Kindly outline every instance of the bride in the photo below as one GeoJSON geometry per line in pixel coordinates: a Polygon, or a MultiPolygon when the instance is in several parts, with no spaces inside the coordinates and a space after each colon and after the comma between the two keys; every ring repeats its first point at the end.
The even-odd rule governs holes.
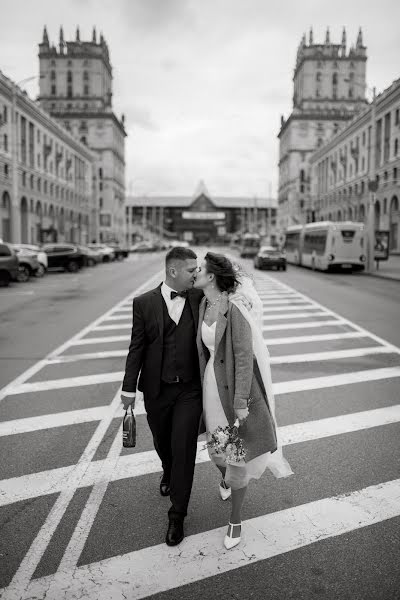
{"type": "Polygon", "coordinates": [[[261,333],[262,306],[261,301],[250,279],[246,277],[240,277],[229,259],[223,255],[208,252],[199,270],[194,287],[202,289],[205,294],[199,309],[199,326],[197,334],[197,341],[203,390],[203,418],[207,435],[210,457],[221,473],[222,477],[219,489],[221,498],[226,501],[231,495],[232,501],[231,515],[224,541],[225,548],[230,549],[241,542],[241,511],[250,478],[260,478],[267,466],[277,478],[292,475],[292,470],[282,455],[276,423],[269,354],[261,333]],[[219,428],[233,427],[238,424],[238,434],[243,444],[245,455],[231,459],[212,446],[212,434],[219,428]],[[252,307],[249,311],[240,300],[236,300],[235,292],[247,299],[252,307]]]}

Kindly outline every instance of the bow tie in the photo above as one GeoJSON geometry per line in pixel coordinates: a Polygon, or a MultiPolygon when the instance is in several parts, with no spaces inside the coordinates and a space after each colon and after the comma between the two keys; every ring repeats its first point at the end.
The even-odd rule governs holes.
{"type": "Polygon", "coordinates": [[[171,291],[170,296],[171,300],[177,297],[187,298],[187,291],[175,292],[177,291],[171,291]]]}

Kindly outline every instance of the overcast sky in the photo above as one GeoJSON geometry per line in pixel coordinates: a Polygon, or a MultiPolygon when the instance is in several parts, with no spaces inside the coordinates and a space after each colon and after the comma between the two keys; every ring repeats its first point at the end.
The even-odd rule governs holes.
{"type": "MultiPolygon", "coordinates": [[[[304,31],[313,25],[315,42],[324,41],[326,28],[330,26],[332,43],[339,42],[343,24],[347,29],[348,44],[355,42],[359,25],[363,26],[364,40],[368,53],[367,82],[381,91],[400,75],[400,2],[396,0],[373,2],[366,0],[328,0],[101,0],[0,0],[0,69],[15,82],[38,72],[37,46],[42,36],[43,24],[47,25],[51,44],[58,42],[59,26],[63,24],[66,40],[74,38],[76,25],[80,24],[81,40],[90,40],[93,25],[103,32],[109,46],[114,75],[114,109],[118,116],[125,112],[128,135],[126,146],[126,191],[138,194],[192,194],[200,179],[204,180],[211,195],[269,195],[269,188],[276,195],[278,175],[278,133],[281,114],[289,115],[291,108],[293,68],[298,44],[304,31]]],[[[31,82],[25,87],[30,95],[37,96],[37,83],[31,82]]]]}

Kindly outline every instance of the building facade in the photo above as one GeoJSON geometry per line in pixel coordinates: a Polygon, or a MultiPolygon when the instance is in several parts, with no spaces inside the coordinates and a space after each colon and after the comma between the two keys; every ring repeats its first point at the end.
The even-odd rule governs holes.
{"type": "Polygon", "coordinates": [[[64,241],[86,243],[96,236],[97,208],[93,192],[93,154],[87,147],[76,139],[32,100],[13,82],[0,72],[0,236],[4,241],[36,244],[49,241],[64,241]]]}
{"type": "Polygon", "coordinates": [[[346,30],[343,30],[341,44],[332,44],[328,28],[324,43],[314,43],[313,30],[310,31],[308,44],[304,35],[298,49],[293,78],[293,109],[286,121],[282,115],[279,135],[279,154],[278,227],[282,232],[287,226],[312,220],[310,197],[310,177],[309,160],[312,153],[340,130],[357,113],[366,105],[365,95],[366,67],[367,56],[360,29],[355,46],[347,48],[346,30]]]}
{"type": "Polygon", "coordinates": [[[62,124],[77,139],[91,149],[95,156],[96,192],[98,215],[98,241],[104,242],[111,241],[123,242],[125,235],[125,132],[124,116],[118,119],[112,109],[112,89],[113,77],[108,46],[102,34],[98,38],[94,28],[91,41],[81,41],[78,27],[75,41],[65,41],[62,27],[60,31],[58,47],[50,44],[46,28],[44,29],[42,42],[39,46],[40,80],[40,93],[39,100],[44,109],[62,124]]]}
{"type": "Polygon", "coordinates": [[[276,199],[256,198],[221,197],[211,196],[203,184],[200,184],[193,196],[180,196],[128,197],[126,204],[126,243],[130,245],[140,239],[145,239],[153,236],[178,239],[201,245],[226,242],[234,234],[239,234],[247,232],[257,233],[269,239],[271,243],[276,243],[276,225],[277,203],[276,199]]]}
{"type": "Polygon", "coordinates": [[[394,253],[400,253],[400,241],[399,237],[400,217],[399,209],[400,189],[400,79],[398,79],[372,102],[363,112],[356,117],[337,135],[313,154],[310,160],[311,176],[311,192],[312,204],[316,220],[346,220],[367,221],[369,201],[374,203],[374,229],[390,230],[390,250],[394,253]]]}

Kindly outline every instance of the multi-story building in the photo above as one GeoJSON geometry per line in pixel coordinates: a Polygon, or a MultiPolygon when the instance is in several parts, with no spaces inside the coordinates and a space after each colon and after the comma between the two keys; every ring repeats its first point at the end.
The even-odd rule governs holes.
{"type": "Polygon", "coordinates": [[[78,27],[75,41],[65,41],[62,27],[60,31],[58,47],[50,44],[46,28],[44,29],[42,42],[39,46],[40,78],[40,95],[39,100],[44,109],[60,122],[78,139],[92,150],[96,157],[95,164],[97,178],[96,193],[99,215],[99,241],[123,241],[125,234],[125,139],[124,115],[118,120],[112,109],[112,88],[113,78],[108,46],[102,34],[98,39],[94,28],[91,41],[81,41],[78,27]]]}
{"type": "Polygon", "coordinates": [[[279,155],[278,227],[282,231],[289,225],[306,222],[311,220],[309,159],[312,153],[345,125],[358,112],[366,105],[365,94],[366,68],[367,56],[360,29],[355,46],[347,49],[346,31],[343,30],[341,44],[332,44],[328,28],[324,44],[314,43],[312,30],[310,31],[308,45],[304,34],[298,49],[293,78],[293,110],[288,118],[281,117],[281,126],[278,136],[280,142],[279,155]]]}
{"type": "Polygon", "coordinates": [[[93,166],[94,156],[87,146],[77,140],[14,83],[0,71],[0,237],[5,241],[31,243],[54,241],[87,242],[96,237],[97,208],[93,193],[93,166]]]}
{"type": "Polygon", "coordinates": [[[257,233],[266,238],[272,243],[276,243],[276,223],[277,203],[276,199],[241,197],[229,197],[211,196],[202,181],[192,196],[157,196],[127,197],[126,208],[126,229],[127,233],[126,244],[132,244],[140,238],[149,237],[153,235],[184,240],[198,244],[208,244],[224,242],[234,234],[239,234],[247,232],[257,233]]]}
{"type": "Polygon", "coordinates": [[[390,251],[400,253],[399,225],[400,221],[399,204],[400,190],[400,78],[382,93],[361,113],[356,117],[337,135],[310,157],[311,177],[311,192],[312,204],[316,220],[348,220],[367,221],[369,201],[374,203],[374,229],[390,230],[390,251]]]}

